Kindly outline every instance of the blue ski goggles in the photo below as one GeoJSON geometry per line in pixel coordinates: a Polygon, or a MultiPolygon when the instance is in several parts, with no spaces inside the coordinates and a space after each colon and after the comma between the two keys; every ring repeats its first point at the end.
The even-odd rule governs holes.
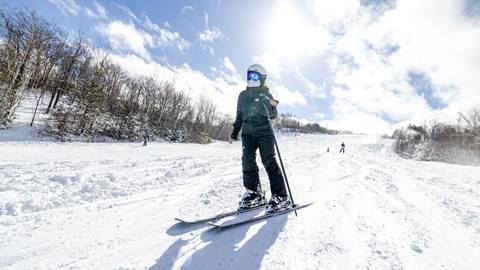
{"type": "Polygon", "coordinates": [[[248,71],[247,74],[247,80],[259,81],[261,78],[261,74],[255,71],[248,71]]]}

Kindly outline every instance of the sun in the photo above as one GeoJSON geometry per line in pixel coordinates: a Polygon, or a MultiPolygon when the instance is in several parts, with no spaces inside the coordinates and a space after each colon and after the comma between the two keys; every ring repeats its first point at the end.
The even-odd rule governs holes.
{"type": "Polygon", "coordinates": [[[293,3],[285,1],[276,6],[266,28],[267,32],[265,36],[266,38],[266,44],[269,51],[284,59],[297,59],[303,56],[315,53],[323,49],[325,45],[326,33],[309,21],[307,15],[297,10],[293,3]]]}

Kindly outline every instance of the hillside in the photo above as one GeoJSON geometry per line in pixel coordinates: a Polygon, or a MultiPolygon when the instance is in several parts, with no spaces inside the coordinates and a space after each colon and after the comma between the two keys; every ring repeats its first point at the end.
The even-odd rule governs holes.
{"type": "MultiPolygon", "coordinates": [[[[300,212],[298,218],[293,214],[223,231],[214,230],[204,225],[184,226],[173,221],[175,217],[202,216],[236,208],[242,190],[241,169],[241,144],[214,143],[209,145],[155,143],[145,147],[130,143],[104,143],[0,142],[0,269],[311,269],[479,269],[480,262],[480,168],[401,159],[391,151],[391,141],[365,136],[282,135],[279,141],[294,197],[297,203],[316,202],[300,212]],[[338,154],[339,143],[346,142],[346,155],[338,154]]],[[[268,186],[265,172],[261,168],[262,186],[268,186]]]]}

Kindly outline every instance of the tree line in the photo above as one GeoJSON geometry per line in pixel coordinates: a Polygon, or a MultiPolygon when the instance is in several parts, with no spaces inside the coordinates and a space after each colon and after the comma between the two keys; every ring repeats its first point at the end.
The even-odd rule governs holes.
{"type": "Polygon", "coordinates": [[[437,161],[469,165],[480,165],[480,108],[474,108],[466,113],[459,113],[458,119],[456,124],[447,124],[438,122],[434,122],[428,125],[419,126],[417,125],[410,125],[406,128],[394,130],[393,137],[395,141],[394,146],[394,150],[402,156],[406,158],[415,158],[420,160],[433,161],[437,161]]]}
{"type": "Polygon", "coordinates": [[[227,139],[232,120],[226,115],[220,114],[212,101],[205,97],[194,100],[176,87],[175,79],[161,80],[154,76],[134,77],[127,74],[120,67],[109,60],[108,54],[92,46],[82,34],[70,37],[56,26],[36,14],[34,10],[23,8],[12,8],[6,5],[0,5],[0,126],[6,128],[14,119],[17,108],[32,88],[39,93],[35,111],[30,124],[34,123],[40,101],[46,97],[49,101],[45,113],[49,115],[45,132],[62,140],[69,140],[76,136],[82,136],[93,141],[108,137],[121,140],[135,140],[147,133],[152,137],[159,137],[182,142],[188,141],[205,143],[212,139],[227,139]]]}
{"type": "Polygon", "coordinates": [[[273,121],[273,127],[279,130],[290,132],[309,133],[313,133],[330,134],[334,135],[340,132],[336,130],[331,130],[321,126],[317,123],[309,123],[303,124],[298,120],[290,113],[286,113],[284,114],[280,114],[278,118],[273,121]]]}

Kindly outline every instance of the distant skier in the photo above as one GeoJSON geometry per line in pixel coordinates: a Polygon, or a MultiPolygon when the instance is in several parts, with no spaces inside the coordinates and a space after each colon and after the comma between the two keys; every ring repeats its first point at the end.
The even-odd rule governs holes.
{"type": "Polygon", "coordinates": [[[256,162],[256,150],[259,149],[262,162],[268,174],[272,196],[267,205],[267,211],[270,212],[289,207],[291,202],[287,193],[283,176],[275,158],[274,141],[274,134],[269,119],[273,119],[277,117],[277,111],[276,107],[279,102],[272,97],[265,83],[267,75],[265,69],[261,66],[256,64],[249,67],[247,71],[247,88],[239,94],[237,105],[237,113],[231,138],[237,141],[239,132],[242,128],[242,142],[243,150],[242,155],[243,183],[246,190],[239,204],[239,209],[246,209],[266,203],[265,193],[261,188],[259,176],[259,169],[256,162]]]}
{"type": "Polygon", "coordinates": [[[325,152],[329,153],[329,147],[327,147],[327,151],[325,152]]]}
{"type": "Polygon", "coordinates": [[[147,142],[149,141],[149,135],[147,131],[145,131],[143,137],[144,141],[143,146],[147,146],[147,142]]]}
{"type": "Polygon", "coordinates": [[[345,144],[343,141],[341,145],[340,153],[343,153],[344,155],[345,151],[345,144]]]}

